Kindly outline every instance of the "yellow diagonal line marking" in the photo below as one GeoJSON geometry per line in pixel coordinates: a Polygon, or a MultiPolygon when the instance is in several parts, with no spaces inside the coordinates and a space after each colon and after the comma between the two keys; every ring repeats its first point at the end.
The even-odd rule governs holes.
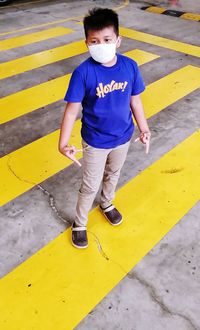
{"type": "MultiPolygon", "coordinates": [[[[57,150],[59,130],[58,130],[50,134],[5,156],[0,159],[0,180],[1,184],[0,193],[0,205],[3,205],[16,197],[27,191],[35,185],[41,182],[55,174],[71,164],[70,160],[60,155],[57,150]]],[[[192,66],[187,66],[147,86],[147,89],[142,96],[147,118],[157,113],[166,107],[172,104],[176,101],[200,87],[200,74],[198,74],[200,69],[192,66]]],[[[80,121],[78,120],[75,124],[72,136],[70,143],[79,147],[81,145],[80,130],[80,121]]],[[[80,159],[81,154],[78,154],[80,159]]]]}
{"type": "Polygon", "coordinates": [[[129,51],[123,54],[133,59],[140,65],[142,65],[159,58],[160,56],[153,54],[152,53],[137,49],[136,49],[129,51]]]}
{"type": "Polygon", "coordinates": [[[5,97],[0,100],[0,124],[6,123],[8,121],[16,118],[23,115],[57,101],[63,98],[71,76],[71,74],[67,74],[67,75],[54,79],[27,89],[5,97]]]}
{"type": "Polygon", "coordinates": [[[44,30],[30,34],[28,34],[21,36],[11,38],[1,41],[0,42],[0,51],[3,51],[23,46],[37,42],[42,41],[60,36],[74,32],[73,31],[73,30],[68,28],[62,27],[56,27],[50,29],[44,30]]]}
{"type": "Polygon", "coordinates": [[[200,192],[200,159],[199,155],[200,143],[200,131],[198,131],[168,153],[127,184],[117,192],[115,202],[118,208],[123,212],[124,222],[121,226],[114,228],[107,223],[98,209],[94,209],[89,215],[89,248],[83,251],[77,250],[70,245],[70,229],[63,233],[0,281],[0,308],[1,314],[0,325],[3,330],[51,329],[68,330],[73,329],[102,299],[169,231],[199,200],[200,192]]]}
{"type": "Polygon", "coordinates": [[[142,100],[146,107],[148,112],[148,116],[151,116],[165,108],[169,105],[177,101],[184,96],[199,88],[200,88],[200,68],[194,66],[188,65],[149,85],[144,93],[142,93],[142,100]],[[188,77],[188,82],[186,81],[188,77]]]}
{"type": "MultiPolygon", "coordinates": [[[[11,34],[16,33],[27,31],[40,28],[43,27],[50,26],[52,25],[64,23],[68,21],[77,21],[80,19],[84,19],[82,18],[86,15],[79,15],[81,16],[69,17],[65,19],[58,20],[51,22],[44,23],[42,24],[29,26],[24,28],[10,31],[0,33],[0,36],[3,36],[11,34]]],[[[119,7],[113,7],[113,10],[119,10],[125,7],[129,4],[129,0],[124,0],[122,5],[119,7]]],[[[10,8],[11,7],[15,7],[15,5],[12,5],[8,7],[10,8]]],[[[6,9],[6,7],[2,7],[1,9],[6,9]]],[[[35,1],[34,2],[35,4],[35,1]]]]}
{"type": "MultiPolygon", "coordinates": [[[[71,74],[66,75],[44,83],[40,84],[28,89],[10,95],[0,99],[0,124],[4,123],[8,121],[16,118],[27,113],[62,99],[65,93],[71,74]]],[[[153,60],[159,56],[153,54],[141,51],[136,50],[134,51],[128,52],[130,57],[138,59],[138,64],[143,64],[153,60]],[[137,56],[141,54],[141,58],[137,56]]],[[[81,47],[79,52],[81,52],[81,47]]],[[[126,55],[127,53],[123,54],[126,55]]]]}
{"type": "Polygon", "coordinates": [[[187,54],[198,57],[200,57],[200,47],[193,45],[173,40],[153,35],[145,33],[128,28],[121,27],[120,30],[120,35],[128,38],[147,43],[161,47],[162,47],[187,54]]]}
{"type": "Polygon", "coordinates": [[[73,56],[82,54],[87,52],[87,48],[83,39],[63,46],[58,47],[48,50],[40,52],[27,56],[10,61],[0,64],[0,79],[6,78],[18,74],[47,65],[65,59],[69,58],[73,56]]]}
{"type": "Polygon", "coordinates": [[[75,21],[83,18],[83,15],[81,15],[79,16],[73,17],[65,19],[57,20],[58,21],[49,22],[37,25],[29,26],[25,28],[9,31],[0,33],[0,36],[3,36],[11,34],[18,33],[35,29],[41,28],[52,25],[64,23],[73,20],[75,21]]]}

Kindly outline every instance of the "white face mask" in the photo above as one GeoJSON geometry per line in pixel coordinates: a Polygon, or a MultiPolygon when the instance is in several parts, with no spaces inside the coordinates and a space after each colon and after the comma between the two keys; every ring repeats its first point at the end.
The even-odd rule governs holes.
{"type": "Polygon", "coordinates": [[[96,61],[103,64],[108,62],[112,60],[114,57],[116,53],[116,48],[117,40],[116,43],[104,44],[100,44],[88,46],[89,51],[92,58],[96,61]]]}

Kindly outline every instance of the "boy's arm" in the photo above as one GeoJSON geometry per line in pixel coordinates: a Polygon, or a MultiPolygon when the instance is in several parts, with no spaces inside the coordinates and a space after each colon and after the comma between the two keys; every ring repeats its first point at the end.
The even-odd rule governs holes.
{"type": "Polygon", "coordinates": [[[59,150],[61,153],[74,161],[79,162],[75,160],[75,155],[77,151],[75,147],[73,146],[68,146],[68,144],[71,134],[75,121],[79,112],[81,103],[78,102],[74,103],[69,102],[66,106],[61,126],[59,142],[59,150]]]}
{"type": "Polygon", "coordinates": [[[148,126],[147,121],[145,117],[144,111],[140,95],[133,95],[135,96],[131,96],[131,100],[130,104],[131,110],[135,119],[140,132],[140,139],[143,144],[149,144],[151,134],[148,126]]]}
{"type": "Polygon", "coordinates": [[[142,103],[140,96],[141,95],[133,95],[135,96],[131,96],[131,102],[130,104],[133,115],[136,121],[138,127],[141,133],[144,132],[150,132],[149,129],[145,116],[142,103]]]}

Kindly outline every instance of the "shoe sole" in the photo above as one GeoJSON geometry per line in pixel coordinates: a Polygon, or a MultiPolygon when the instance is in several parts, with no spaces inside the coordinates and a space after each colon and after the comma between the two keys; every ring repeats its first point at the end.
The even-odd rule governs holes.
{"type": "Polygon", "coordinates": [[[120,221],[121,222],[119,222],[115,224],[114,224],[111,222],[103,211],[103,210],[100,209],[102,208],[99,208],[101,212],[107,220],[112,226],[116,226],[120,225],[123,221],[123,217],[120,221]]]}

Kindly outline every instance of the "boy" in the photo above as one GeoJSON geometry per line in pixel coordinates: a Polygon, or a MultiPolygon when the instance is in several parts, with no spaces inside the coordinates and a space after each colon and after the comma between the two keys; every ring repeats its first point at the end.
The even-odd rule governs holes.
{"type": "Polygon", "coordinates": [[[134,128],[132,113],[140,131],[140,139],[143,144],[149,145],[150,133],[144,113],[139,94],[144,91],[145,87],[136,62],[127,57],[116,53],[116,49],[120,46],[118,15],[113,11],[109,9],[94,8],[84,19],[84,26],[86,41],[91,57],[76,68],[72,75],[65,99],[67,103],[62,123],[59,144],[59,149],[62,154],[77,162],[75,155],[78,150],[73,146],[67,145],[81,104],[83,108],[81,136],[83,148],[83,172],[82,183],[78,195],[78,200],[76,208],[76,217],[72,227],[72,244],[78,248],[86,248],[88,244],[86,226],[88,221],[87,217],[101,182],[102,186],[100,209],[111,225],[119,225],[122,221],[122,216],[112,203],[121,168],[125,161],[134,128]]]}

